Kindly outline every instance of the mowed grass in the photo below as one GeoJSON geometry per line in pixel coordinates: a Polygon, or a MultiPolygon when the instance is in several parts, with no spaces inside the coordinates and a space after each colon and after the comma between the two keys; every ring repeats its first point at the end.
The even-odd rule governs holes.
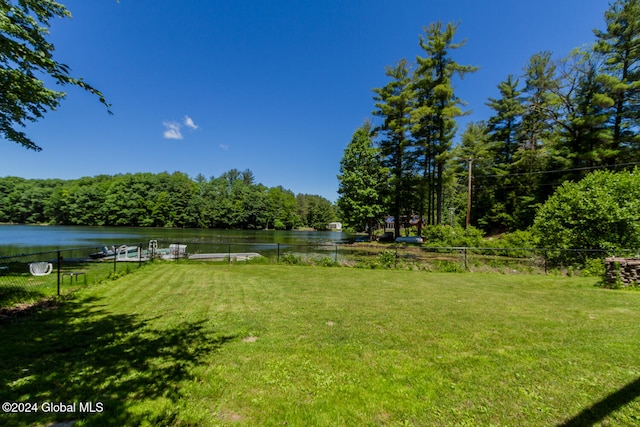
{"type": "Polygon", "coordinates": [[[102,413],[70,413],[0,414],[0,425],[37,425],[52,421],[79,420],[76,425],[313,426],[394,426],[505,425],[512,426],[593,425],[630,426],[640,424],[640,293],[594,288],[595,279],[531,275],[463,274],[266,265],[227,265],[158,263],[118,279],[82,290],[60,307],[0,326],[0,400],[22,402],[102,402],[102,413]]]}

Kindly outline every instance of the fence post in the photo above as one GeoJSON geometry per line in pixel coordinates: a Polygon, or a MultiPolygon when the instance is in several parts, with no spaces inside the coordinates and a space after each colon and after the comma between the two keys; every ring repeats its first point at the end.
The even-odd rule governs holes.
{"type": "Polygon", "coordinates": [[[398,255],[398,246],[396,246],[395,249],[395,253],[394,268],[397,269],[398,255]]]}
{"type": "Polygon", "coordinates": [[[338,246],[336,243],[335,248],[335,262],[337,265],[338,259],[338,246]]]}
{"type": "Polygon", "coordinates": [[[139,265],[139,269],[142,265],[142,251],[143,245],[141,242],[138,247],[138,251],[139,265]]]}
{"type": "Polygon", "coordinates": [[[231,244],[228,244],[228,252],[229,264],[233,263],[232,262],[231,257],[231,244]]]}
{"type": "Polygon", "coordinates": [[[117,256],[118,250],[117,250],[114,245],[113,249],[114,251],[113,257],[114,255],[114,267],[113,272],[116,273],[117,269],[117,256]]]}
{"type": "Polygon", "coordinates": [[[280,243],[277,243],[277,262],[279,265],[280,261],[280,243]]]}
{"type": "Polygon", "coordinates": [[[467,247],[464,247],[464,259],[465,271],[468,271],[468,266],[467,251],[467,247]]]}
{"type": "Polygon", "coordinates": [[[60,250],[58,250],[57,253],[57,295],[60,296],[61,274],[61,263],[62,259],[60,250]]]}

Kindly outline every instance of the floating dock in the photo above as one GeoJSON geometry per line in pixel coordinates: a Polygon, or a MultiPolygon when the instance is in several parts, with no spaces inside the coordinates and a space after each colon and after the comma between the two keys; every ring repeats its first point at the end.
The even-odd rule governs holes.
{"type": "Polygon", "coordinates": [[[188,259],[193,260],[216,261],[245,261],[262,256],[258,253],[252,252],[246,252],[244,253],[207,253],[193,254],[188,256],[188,259]]]}

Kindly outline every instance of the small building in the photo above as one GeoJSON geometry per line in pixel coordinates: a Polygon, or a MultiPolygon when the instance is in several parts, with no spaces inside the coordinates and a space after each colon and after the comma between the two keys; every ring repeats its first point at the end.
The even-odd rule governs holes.
{"type": "Polygon", "coordinates": [[[342,231],[342,223],[340,222],[332,222],[328,224],[328,229],[331,231],[338,231],[336,232],[342,231]]]}
{"type": "MultiPolygon", "coordinates": [[[[400,227],[401,233],[405,230],[407,225],[411,227],[417,227],[421,221],[423,227],[425,225],[425,221],[417,215],[413,215],[409,217],[405,216],[400,217],[401,223],[400,227]]],[[[384,232],[395,232],[395,220],[394,216],[387,216],[384,220],[384,232]]]]}

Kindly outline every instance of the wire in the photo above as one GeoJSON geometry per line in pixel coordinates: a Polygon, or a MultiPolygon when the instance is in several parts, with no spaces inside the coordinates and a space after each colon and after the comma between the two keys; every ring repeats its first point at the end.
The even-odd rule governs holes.
{"type": "Polygon", "coordinates": [[[474,175],[474,179],[482,178],[501,177],[532,175],[547,174],[565,172],[569,172],[591,170],[607,168],[625,167],[637,165],[640,165],[640,162],[629,162],[620,164],[608,165],[594,166],[577,168],[556,170],[546,171],[533,171],[529,172],[509,173],[505,174],[485,175],[474,175]]]}

